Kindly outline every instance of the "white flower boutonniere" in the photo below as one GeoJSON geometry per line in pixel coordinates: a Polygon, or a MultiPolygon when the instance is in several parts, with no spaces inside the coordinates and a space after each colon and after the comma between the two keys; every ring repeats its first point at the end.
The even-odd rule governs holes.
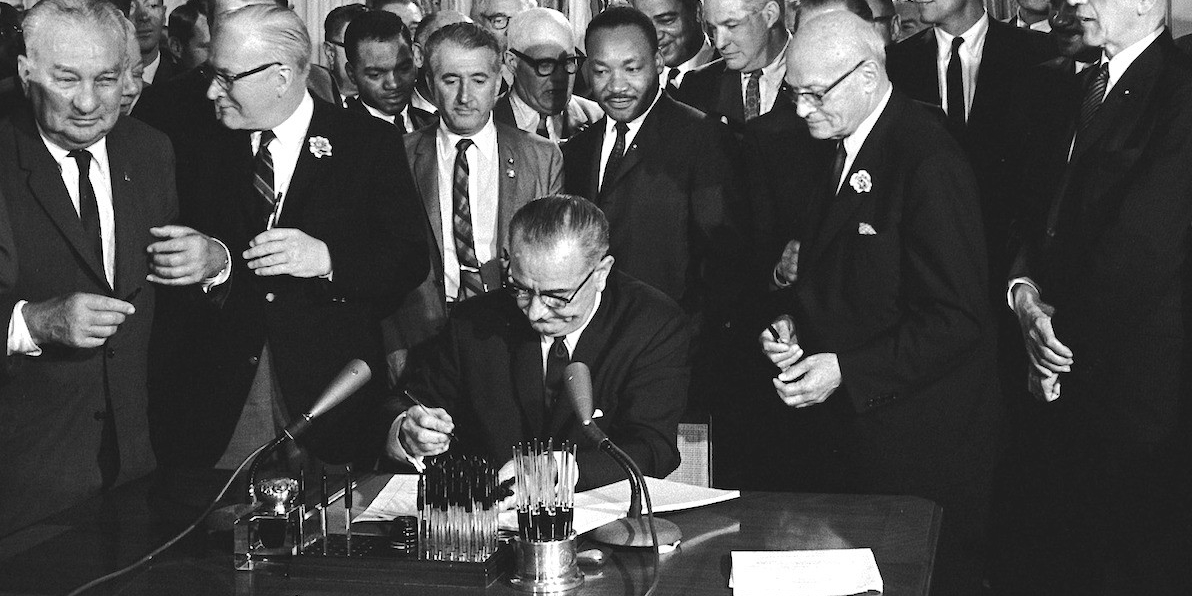
{"type": "Polygon", "coordinates": [[[865,170],[859,170],[850,177],[849,182],[854,191],[858,193],[866,193],[871,191],[872,187],[872,180],[870,174],[865,170]]]}
{"type": "Polygon", "coordinates": [[[332,146],[330,142],[327,138],[320,136],[316,136],[309,139],[309,150],[316,158],[320,158],[332,155],[332,146]]]}

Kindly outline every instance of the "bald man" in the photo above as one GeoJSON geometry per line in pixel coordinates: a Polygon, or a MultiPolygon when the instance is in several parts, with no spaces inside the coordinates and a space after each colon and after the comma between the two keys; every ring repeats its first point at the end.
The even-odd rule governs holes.
{"type": "Polygon", "coordinates": [[[884,66],[884,43],[871,24],[851,13],[835,11],[803,23],[787,51],[787,80],[811,136],[835,148],[836,159],[820,170],[814,192],[803,196],[802,215],[808,221],[797,281],[781,295],[782,313],[760,337],[763,349],[780,371],[772,382],[779,398],[794,409],[790,415],[815,417],[817,444],[804,444],[806,459],[824,462],[819,491],[917,495],[937,502],[945,510],[932,593],[951,596],[980,593],[980,553],[995,430],[997,394],[993,363],[993,336],[985,297],[986,267],[976,183],[959,147],[933,115],[892,88],[884,66]]]}
{"type": "Polygon", "coordinates": [[[531,8],[513,17],[509,23],[506,62],[514,71],[513,91],[501,97],[493,108],[496,120],[557,142],[563,141],[602,118],[604,113],[596,102],[573,94],[576,75],[584,60],[575,49],[574,33],[565,16],[559,11],[543,8],[531,8]]]}

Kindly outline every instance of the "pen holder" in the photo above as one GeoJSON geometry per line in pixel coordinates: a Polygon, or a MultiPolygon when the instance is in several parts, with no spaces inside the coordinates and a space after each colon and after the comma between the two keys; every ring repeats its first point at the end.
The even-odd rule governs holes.
{"type": "Polygon", "coordinates": [[[564,540],[538,541],[526,540],[519,536],[514,538],[515,574],[509,579],[512,586],[522,591],[539,594],[562,592],[576,588],[583,584],[584,575],[579,571],[576,554],[576,536],[573,532],[570,537],[564,540]]]}

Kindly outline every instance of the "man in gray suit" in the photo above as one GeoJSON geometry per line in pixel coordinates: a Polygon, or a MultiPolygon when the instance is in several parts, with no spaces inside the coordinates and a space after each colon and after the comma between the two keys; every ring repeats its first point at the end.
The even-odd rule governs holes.
{"type": "Polygon", "coordinates": [[[438,127],[427,127],[405,136],[406,151],[418,190],[424,202],[435,243],[431,276],[405,303],[399,312],[385,322],[391,376],[395,381],[404,367],[404,351],[435,333],[445,320],[446,310],[459,301],[501,286],[500,256],[504,248],[508,222],[519,207],[535,198],[559,192],[562,187],[562,154],[554,143],[492,119],[500,83],[501,52],[495,36],[473,23],[453,23],[430,35],[424,50],[440,119],[438,127]]]}

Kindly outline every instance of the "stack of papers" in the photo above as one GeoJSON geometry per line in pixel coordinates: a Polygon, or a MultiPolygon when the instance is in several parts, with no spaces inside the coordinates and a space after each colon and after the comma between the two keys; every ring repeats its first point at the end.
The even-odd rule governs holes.
{"type": "Polygon", "coordinates": [[[728,586],[734,590],[734,596],[771,596],[780,595],[803,596],[850,596],[860,594],[880,593],[884,586],[871,549],[854,549],[789,551],[735,551],[731,554],[732,566],[728,586]]]}

